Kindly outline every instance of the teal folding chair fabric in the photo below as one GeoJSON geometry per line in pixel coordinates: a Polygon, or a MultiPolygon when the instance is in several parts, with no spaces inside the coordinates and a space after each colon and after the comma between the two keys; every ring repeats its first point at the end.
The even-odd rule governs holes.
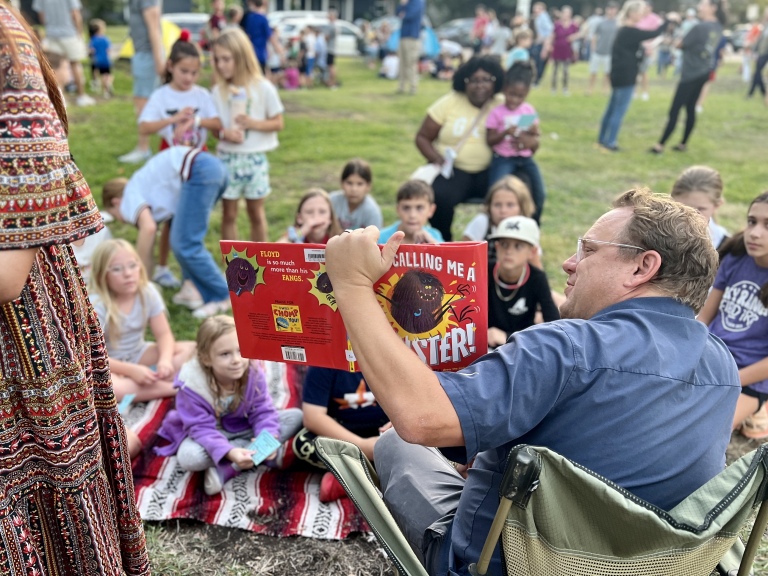
{"type": "Polygon", "coordinates": [[[401,576],[429,576],[416,556],[384,503],[380,492],[378,478],[371,464],[357,446],[343,441],[320,437],[315,440],[315,447],[319,456],[341,484],[367,522],[379,542],[399,572],[401,576]]]}
{"type": "MultiPolygon", "coordinates": [[[[746,576],[749,572],[759,541],[768,520],[768,505],[761,508],[745,551],[738,535],[744,524],[767,497],[768,448],[764,446],[738,460],[671,510],[664,511],[637,497],[608,480],[545,448],[519,446],[511,451],[500,493],[500,507],[481,556],[471,568],[474,574],[484,575],[491,553],[501,538],[506,574],[519,576],[709,576],[715,571],[730,576],[746,576]]],[[[402,575],[426,576],[425,572],[383,502],[374,470],[360,450],[350,443],[318,437],[316,444],[319,455],[341,483],[367,521],[377,539],[402,575]]]]}

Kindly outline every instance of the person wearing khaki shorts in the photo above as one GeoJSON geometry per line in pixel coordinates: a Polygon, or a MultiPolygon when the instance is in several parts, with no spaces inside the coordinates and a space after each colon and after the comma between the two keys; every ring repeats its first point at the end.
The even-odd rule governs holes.
{"type": "Polygon", "coordinates": [[[418,83],[418,64],[421,47],[420,35],[421,23],[425,7],[424,0],[401,0],[397,10],[397,16],[401,18],[400,37],[398,52],[399,62],[399,83],[398,92],[403,94],[407,83],[411,94],[415,94],[418,83]]]}
{"type": "Polygon", "coordinates": [[[45,27],[46,35],[42,44],[44,50],[64,56],[69,60],[77,93],[76,103],[80,106],[94,105],[96,101],[85,93],[85,82],[82,62],[87,56],[83,35],[83,25],[81,12],[82,6],[79,0],[33,0],[32,9],[37,13],[41,24],[45,27]]]}

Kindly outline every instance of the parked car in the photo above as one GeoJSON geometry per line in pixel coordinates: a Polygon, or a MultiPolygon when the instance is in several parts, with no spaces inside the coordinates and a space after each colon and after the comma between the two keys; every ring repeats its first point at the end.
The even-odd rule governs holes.
{"type": "Polygon", "coordinates": [[[267,16],[270,27],[274,27],[284,20],[288,19],[303,18],[327,18],[327,11],[305,10],[278,10],[267,13],[267,16]]]}
{"type": "Polygon", "coordinates": [[[474,18],[461,18],[452,20],[438,27],[435,31],[440,40],[448,40],[456,42],[465,47],[473,47],[472,32],[474,24],[474,18]]]}
{"type": "MultiPolygon", "coordinates": [[[[327,33],[330,26],[330,22],[327,17],[310,17],[308,18],[287,18],[278,23],[276,28],[279,39],[284,44],[288,43],[299,37],[302,30],[308,26],[316,27],[327,33]]],[[[350,22],[342,20],[336,20],[335,24],[337,36],[336,41],[336,56],[359,56],[359,48],[363,35],[361,30],[350,22]]]]}

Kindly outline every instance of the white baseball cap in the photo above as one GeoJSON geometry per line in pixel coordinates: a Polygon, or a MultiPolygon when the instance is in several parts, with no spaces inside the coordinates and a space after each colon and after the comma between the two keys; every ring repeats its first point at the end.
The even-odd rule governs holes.
{"type": "Polygon", "coordinates": [[[512,216],[501,221],[497,227],[494,233],[489,236],[488,240],[509,239],[516,239],[524,241],[536,247],[539,247],[540,235],[539,228],[535,220],[522,216],[512,216]]]}

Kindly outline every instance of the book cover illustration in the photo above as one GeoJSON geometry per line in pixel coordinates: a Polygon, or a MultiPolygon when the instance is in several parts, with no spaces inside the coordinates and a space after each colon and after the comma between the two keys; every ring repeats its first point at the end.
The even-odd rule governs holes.
{"type": "MultiPolygon", "coordinates": [[[[359,369],[338,308],[331,283],[325,268],[325,250],[323,245],[220,241],[241,351],[246,357],[355,371],[359,369]]],[[[377,298],[392,328],[406,345],[424,362],[436,370],[456,370],[467,365],[487,352],[487,247],[485,242],[462,242],[438,245],[401,245],[390,269],[374,286],[377,298]]]]}

